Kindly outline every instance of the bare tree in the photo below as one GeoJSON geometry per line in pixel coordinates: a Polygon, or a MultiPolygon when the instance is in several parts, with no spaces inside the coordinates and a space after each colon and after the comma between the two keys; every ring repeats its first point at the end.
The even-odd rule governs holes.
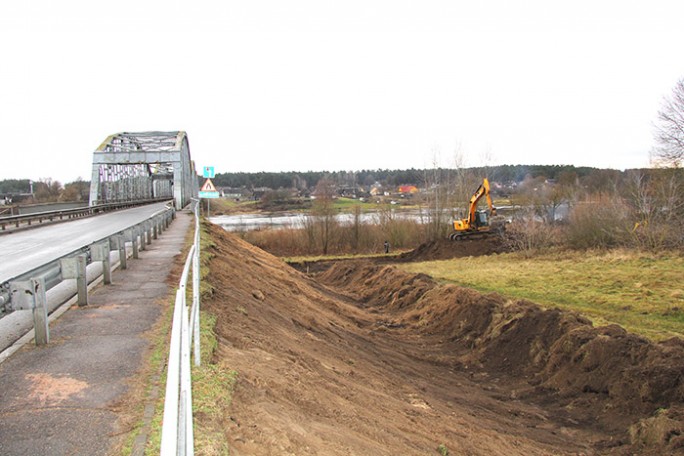
{"type": "Polygon", "coordinates": [[[653,152],[653,157],[655,164],[667,167],[680,168],[684,163],[684,77],[675,84],[672,94],[664,99],[662,107],[659,111],[655,125],[655,139],[658,146],[653,152]]]}
{"type": "Polygon", "coordinates": [[[67,184],[66,183],[60,197],[60,200],[65,201],[84,201],[88,200],[89,196],[89,191],[90,183],[82,180],[80,177],[75,181],[67,184]]]}
{"type": "Polygon", "coordinates": [[[426,168],[424,171],[424,181],[426,189],[426,194],[425,192],[427,207],[425,215],[426,240],[433,240],[445,237],[448,230],[449,225],[445,211],[445,206],[447,206],[447,192],[448,188],[443,179],[445,172],[440,166],[439,161],[438,151],[433,149],[432,165],[431,169],[426,168]]]}
{"type": "Polygon", "coordinates": [[[323,255],[327,255],[329,251],[331,241],[333,240],[334,232],[336,227],[335,216],[336,211],[334,207],[335,183],[327,176],[318,181],[314,194],[315,198],[311,213],[311,217],[315,220],[314,225],[318,225],[323,255]]]}
{"type": "Polygon", "coordinates": [[[62,184],[58,181],[54,180],[51,178],[41,178],[39,181],[34,183],[35,188],[34,193],[34,197],[37,202],[54,202],[58,201],[63,190],[62,184]]]}

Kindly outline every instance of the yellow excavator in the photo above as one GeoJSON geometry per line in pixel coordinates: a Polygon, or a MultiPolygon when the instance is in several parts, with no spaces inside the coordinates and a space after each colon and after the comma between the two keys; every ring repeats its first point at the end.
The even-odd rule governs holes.
{"type": "Polygon", "coordinates": [[[460,240],[473,237],[477,235],[478,237],[493,234],[501,234],[504,229],[504,222],[501,218],[497,217],[496,209],[493,205],[492,199],[490,193],[490,185],[488,179],[484,178],[482,183],[471,197],[469,204],[467,217],[464,219],[457,219],[453,221],[454,232],[450,236],[450,240],[460,240]],[[488,206],[488,210],[477,210],[478,203],[485,196],[488,206]]]}

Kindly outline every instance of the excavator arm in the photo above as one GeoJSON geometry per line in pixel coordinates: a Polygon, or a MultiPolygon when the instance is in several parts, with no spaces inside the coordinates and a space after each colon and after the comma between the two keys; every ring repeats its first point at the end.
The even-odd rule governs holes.
{"type": "Polygon", "coordinates": [[[487,197],[486,198],[491,217],[496,215],[496,208],[494,207],[490,192],[490,185],[488,179],[484,178],[482,183],[470,198],[467,217],[464,219],[458,219],[453,221],[453,226],[457,236],[460,233],[465,234],[466,232],[477,231],[480,229],[480,223],[487,224],[486,219],[482,221],[478,218],[477,209],[478,204],[483,197],[487,197]]]}
{"type": "Polygon", "coordinates": [[[490,185],[488,179],[484,178],[482,183],[471,197],[470,199],[468,215],[467,220],[467,224],[470,225],[474,221],[477,208],[479,202],[484,195],[486,197],[487,203],[492,215],[496,215],[496,209],[493,205],[493,203],[490,192],[490,185]]]}
{"type": "Polygon", "coordinates": [[[486,197],[487,203],[492,216],[496,215],[496,208],[494,207],[490,192],[490,185],[488,179],[484,178],[482,183],[470,198],[468,213],[465,223],[469,228],[473,222],[474,222],[478,204],[482,197],[486,197]]]}

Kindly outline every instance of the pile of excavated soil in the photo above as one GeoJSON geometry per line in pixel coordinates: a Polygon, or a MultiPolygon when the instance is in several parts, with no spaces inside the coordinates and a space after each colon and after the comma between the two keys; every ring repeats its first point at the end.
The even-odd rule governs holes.
{"type": "MultiPolygon", "coordinates": [[[[422,244],[413,250],[401,254],[397,256],[375,257],[371,260],[378,264],[384,264],[441,260],[473,256],[481,256],[502,253],[512,251],[504,238],[497,236],[464,239],[459,241],[454,241],[447,239],[434,240],[422,244]]],[[[318,273],[324,271],[333,265],[356,260],[324,260],[293,262],[289,263],[292,267],[303,272],[312,273],[318,273]]],[[[271,252],[277,255],[279,252],[271,252]]]]}
{"type": "Polygon", "coordinates": [[[452,454],[489,455],[608,454],[676,454],[684,451],[683,421],[684,411],[684,344],[678,339],[656,345],[615,327],[595,328],[577,314],[542,309],[529,302],[510,302],[495,294],[483,295],[467,289],[438,285],[427,276],[407,274],[392,267],[365,262],[343,262],[312,278],[287,267],[282,261],[215,227],[209,226],[214,244],[208,280],[214,291],[202,304],[217,316],[216,331],[220,342],[213,359],[239,372],[232,403],[223,423],[233,455],[439,454],[440,444],[452,454]]]}
{"type": "Polygon", "coordinates": [[[480,256],[506,252],[511,250],[506,244],[504,237],[498,236],[489,236],[487,237],[476,237],[455,241],[447,239],[434,240],[422,244],[414,250],[403,254],[398,257],[398,261],[427,261],[448,259],[472,256],[480,256]]]}
{"type": "MultiPolygon", "coordinates": [[[[553,401],[572,412],[574,419],[589,423],[594,422],[611,431],[627,430],[630,425],[660,409],[684,406],[684,339],[674,338],[657,344],[627,332],[617,325],[594,328],[590,321],[575,313],[553,309],[546,310],[528,301],[509,301],[494,293],[483,295],[472,290],[448,285],[438,285],[427,276],[406,273],[389,266],[377,265],[367,262],[341,264],[334,266],[318,277],[321,282],[345,289],[348,295],[381,313],[390,315],[394,326],[410,327],[421,333],[440,336],[452,343],[461,363],[480,366],[488,372],[526,380],[530,388],[516,392],[516,396],[539,402],[553,401]]],[[[671,443],[684,452],[684,434],[676,430],[671,443]]]]}

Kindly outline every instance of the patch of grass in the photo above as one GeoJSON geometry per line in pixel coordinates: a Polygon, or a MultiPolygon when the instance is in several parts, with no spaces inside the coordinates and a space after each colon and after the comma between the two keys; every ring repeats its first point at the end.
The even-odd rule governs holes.
{"type": "MultiPolygon", "coordinates": [[[[229,449],[224,420],[231,402],[233,387],[237,377],[237,372],[229,369],[221,363],[217,364],[213,363],[214,355],[218,342],[214,329],[216,322],[216,316],[202,309],[200,313],[200,342],[202,362],[200,366],[192,365],[193,412],[195,419],[195,452],[199,455],[229,455],[229,449]]],[[[215,244],[211,236],[208,232],[208,222],[204,221],[201,225],[200,247],[200,285],[201,299],[213,295],[213,288],[207,277],[210,270],[210,263],[215,255],[212,251],[215,244]]]]}
{"type": "Polygon", "coordinates": [[[437,450],[441,456],[447,456],[449,455],[449,451],[445,444],[440,444],[437,450]]]}
{"type": "Polygon", "coordinates": [[[192,371],[193,399],[193,410],[195,417],[195,431],[194,438],[196,455],[229,455],[229,449],[224,420],[231,402],[233,389],[238,372],[229,369],[221,363],[215,365],[209,361],[213,358],[213,354],[218,344],[216,336],[213,330],[216,320],[215,316],[206,312],[201,312],[200,337],[203,361],[200,366],[193,366],[192,371]]]}
{"type": "Polygon", "coordinates": [[[209,273],[210,269],[209,265],[211,261],[215,256],[213,249],[216,245],[208,231],[208,226],[209,222],[206,220],[202,220],[200,224],[200,298],[210,297],[213,293],[213,287],[210,282],[206,279],[209,273]]]}
{"type": "Polygon", "coordinates": [[[340,197],[335,199],[333,203],[333,207],[337,210],[342,211],[351,211],[356,206],[362,206],[368,203],[363,203],[355,199],[343,197],[340,197]]]}
{"type": "MultiPolygon", "coordinates": [[[[215,199],[212,199],[210,203],[210,216],[218,215],[222,215],[231,213],[252,212],[257,210],[258,201],[250,200],[244,200],[238,201],[228,198],[219,198],[215,199]]],[[[206,202],[203,201],[202,210],[206,212],[206,202]]]]}
{"type": "Polygon", "coordinates": [[[684,267],[684,257],[673,254],[654,254],[622,250],[603,252],[566,252],[542,254],[529,258],[520,253],[516,253],[399,265],[405,270],[416,273],[425,273],[441,281],[471,288],[484,292],[497,292],[507,297],[530,300],[546,307],[556,307],[577,311],[593,320],[595,324],[617,323],[630,331],[658,341],[674,336],[684,336],[684,283],[681,278],[684,267]]]}

